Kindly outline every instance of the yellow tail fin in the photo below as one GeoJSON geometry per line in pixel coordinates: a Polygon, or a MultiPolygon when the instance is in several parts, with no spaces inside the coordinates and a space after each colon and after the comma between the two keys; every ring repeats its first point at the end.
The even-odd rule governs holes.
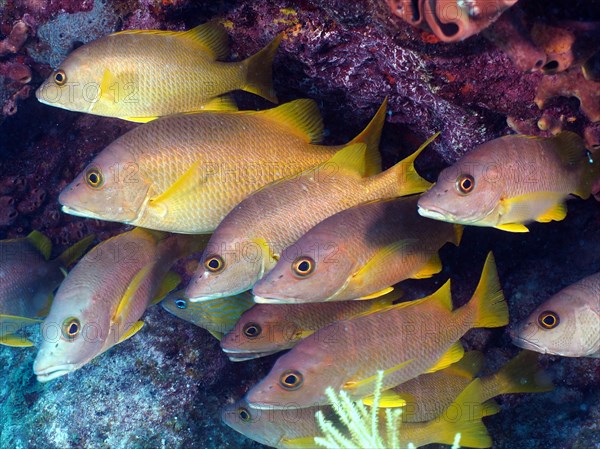
{"type": "Polygon", "coordinates": [[[272,84],[272,65],[275,54],[282,38],[283,34],[279,34],[271,43],[254,55],[243,61],[247,72],[245,84],[241,89],[258,95],[274,103],[279,103],[272,84]]]}
{"type": "Polygon", "coordinates": [[[531,351],[524,350],[506,364],[497,373],[482,378],[483,400],[490,399],[498,395],[504,394],[546,392],[554,389],[554,386],[549,376],[538,364],[539,354],[531,351]]]}
{"type": "Polygon", "coordinates": [[[508,324],[509,311],[499,281],[493,254],[490,252],[487,257],[483,269],[480,280],[475,292],[468,305],[475,308],[475,321],[472,327],[500,327],[508,324]]]}
{"type": "Polygon", "coordinates": [[[426,140],[414,153],[391,168],[396,174],[398,182],[398,196],[404,196],[423,192],[429,189],[432,185],[430,182],[422,178],[416,171],[414,164],[417,157],[439,134],[439,132],[433,136],[426,140]]]}
{"type": "Polygon", "coordinates": [[[387,96],[372,119],[362,132],[347,144],[363,143],[367,145],[367,158],[369,161],[369,165],[367,168],[366,176],[372,176],[381,172],[381,158],[379,150],[379,146],[382,130],[386,118],[387,96]]]}

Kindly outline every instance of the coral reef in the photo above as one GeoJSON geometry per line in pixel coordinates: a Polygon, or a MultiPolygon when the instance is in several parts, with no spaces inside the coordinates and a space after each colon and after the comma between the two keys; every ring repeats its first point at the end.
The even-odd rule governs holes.
{"type": "MultiPolygon", "coordinates": [[[[275,61],[275,85],[281,101],[308,96],[320,102],[331,143],[348,141],[363,128],[386,95],[391,109],[381,145],[388,166],[440,129],[442,134],[417,162],[417,170],[434,180],[441,167],[482,142],[514,130],[545,136],[557,129],[569,129],[584,135],[591,149],[600,143],[600,127],[581,112],[577,98],[545,98],[543,112],[533,101],[544,79],[542,73],[523,73],[548,55],[544,50],[522,58],[528,62],[522,64],[480,35],[450,45],[392,15],[386,3],[378,0],[328,0],[323,2],[275,0],[270,2],[232,1],[213,2],[134,0],[104,1],[0,0],[0,40],[4,49],[0,55],[0,70],[12,76],[0,75],[0,101],[5,119],[0,125],[0,238],[18,237],[37,229],[51,237],[57,254],[91,231],[101,240],[128,229],[122,225],[61,214],[57,194],[107,143],[137,125],[119,120],[78,114],[39,104],[31,93],[71,49],[98,36],[126,28],[186,29],[213,18],[225,23],[232,40],[233,60],[253,54],[280,32],[286,33],[275,61]],[[31,73],[31,81],[23,84],[25,69],[31,73]]],[[[31,369],[36,350],[0,347],[2,369],[0,446],[14,448],[246,448],[261,447],[219,423],[220,407],[239,398],[266,373],[274,358],[237,364],[229,363],[209,333],[154,307],[146,316],[146,328],[72,375],[44,385],[37,383],[31,369]]],[[[404,288],[408,299],[425,295],[438,287],[445,276],[452,275],[456,307],[468,300],[487,250],[493,249],[514,322],[525,318],[537,304],[567,285],[598,270],[600,263],[600,212],[594,200],[569,202],[569,216],[562,222],[533,226],[528,235],[513,235],[486,229],[467,228],[460,248],[446,248],[441,256],[447,268],[442,275],[427,281],[408,281],[404,288]]],[[[520,449],[551,447],[591,448],[598,444],[600,414],[599,361],[545,356],[541,359],[559,387],[556,392],[527,397],[517,395],[501,399],[502,413],[485,419],[497,448],[520,449]]],[[[484,350],[492,372],[517,352],[505,329],[472,331],[466,338],[467,348],[484,350]]],[[[575,13],[594,15],[581,0],[568,3],[554,0],[540,12],[534,0],[521,0],[518,4],[526,18],[553,15],[573,21],[575,13]]],[[[236,93],[240,106],[252,108],[269,106],[265,101],[236,93]]],[[[572,76],[579,83],[578,68],[547,77],[552,80],[572,76]]],[[[529,21],[522,28],[535,49],[529,21]]],[[[507,13],[494,23],[500,27],[507,13]]]]}

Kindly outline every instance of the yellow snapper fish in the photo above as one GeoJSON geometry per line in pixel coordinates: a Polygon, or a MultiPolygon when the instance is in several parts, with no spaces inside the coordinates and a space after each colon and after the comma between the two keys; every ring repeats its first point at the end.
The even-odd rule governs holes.
{"type": "Polygon", "coordinates": [[[179,276],[169,270],[176,260],[202,248],[206,244],[204,236],[171,235],[159,232],[137,228],[104,241],[92,249],[72,270],[59,288],[49,314],[42,325],[43,342],[35,359],[33,368],[39,382],[46,382],[79,369],[95,357],[138,332],[144,325],[143,321],[138,321],[150,304],[161,299],[179,283],[179,276]]]}
{"type": "MultiPolygon", "coordinates": [[[[211,233],[230,210],[254,191],[273,181],[299,172],[327,161],[344,146],[328,146],[316,145],[323,137],[323,124],[316,102],[303,98],[269,110],[254,112],[209,112],[164,117],[133,129],[113,142],[91,161],[89,165],[61,193],[59,197],[63,212],[78,216],[125,223],[152,229],[183,233],[211,233]]],[[[364,142],[373,154],[378,154],[378,144],[385,117],[385,101],[368,127],[351,142],[364,142]]]]}
{"type": "Polygon", "coordinates": [[[242,314],[254,305],[253,295],[249,292],[245,292],[231,297],[220,298],[210,301],[199,303],[190,302],[182,290],[171,293],[165,297],[161,304],[164,309],[175,316],[207,330],[216,338],[220,340],[229,332],[233,329],[242,314]]]}
{"type": "MultiPolygon", "coordinates": [[[[254,408],[245,400],[241,400],[223,409],[222,418],[227,425],[245,436],[268,446],[283,449],[310,449],[323,447],[315,443],[314,438],[322,435],[314,415],[320,411],[328,421],[338,422],[331,406],[301,408],[291,405],[284,410],[278,409],[263,410],[254,408]]],[[[434,443],[453,445],[457,433],[461,434],[461,447],[484,448],[491,447],[492,442],[480,416],[470,416],[465,413],[452,420],[444,419],[444,413],[428,422],[404,423],[399,427],[399,447],[408,447],[409,442],[418,447],[434,443]]],[[[474,380],[444,412],[450,415],[460,404],[468,404],[474,407],[481,406],[481,386],[479,380],[474,380]]],[[[379,433],[387,435],[385,412],[379,410],[379,433]]],[[[345,429],[342,425],[340,430],[344,434],[345,429]]]]}
{"type": "Polygon", "coordinates": [[[494,259],[490,252],[487,259],[477,288],[469,303],[453,312],[449,280],[436,293],[416,301],[401,303],[379,311],[335,323],[338,331],[333,338],[323,338],[329,331],[328,327],[321,329],[300,342],[286,354],[279,358],[268,375],[248,392],[246,399],[253,408],[280,408],[295,402],[299,407],[328,404],[325,389],[329,386],[336,390],[345,391],[351,399],[359,399],[373,393],[378,371],[384,371],[382,389],[390,389],[422,374],[443,369],[462,358],[464,351],[459,339],[472,328],[505,326],[508,322],[508,310],[497,276],[494,259]]]}
{"type": "Polygon", "coordinates": [[[91,235],[78,242],[55,259],[50,260],[52,245],[50,240],[43,234],[34,230],[27,237],[0,241],[0,344],[18,347],[33,346],[32,342],[15,334],[18,330],[29,325],[39,323],[48,313],[53,297],[53,293],[62,281],[66,273],[66,268],[78,259],[85,251],[96,236],[91,235]]]}
{"type": "MultiPolygon", "coordinates": [[[[456,398],[472,381],[483,365],[483,355],[475,350],[465,354],[461,360],[443,370],[421,375],[391,389],[382,392],[379,403],[379,407],[403,407],[402,422],[425,422],[440,416],[454,400],[455,405],[461,405],[453,413],[466,413],[487,416],[497,411],[496,406],[491,399],[504,394],[531,393],[552,391],[554,387],[549,377],[538,364],[538,354],[530,351],[522,351],[495,373],[481,377],[481,408],[475,410],[472,404],[457,404],[456,398]]],[[[373,396],[362,399],[365,404],[372,405],[373,396]]]]}
{"type": "MultiPolygon", "coordinates": [[[[272,354],[292,347],[300,341],[318,330],[336,321],[343,320],[371,311],[375,311],[389,306],[402,295],[400,291],[396,290],[373,301],[344,301],[328,303],[293,304],[256,304],[242,315],[236,325],[221,341],[221,348],[232,361],[244,361],[272,354]]],[[[331,336],[335,334],[336,330],[333,326],[331,336]]],[[[199,305],[213,301],[195,303],[199,305]]]]}
{"type": "Polygon", "coordinates": [[[546,138],[518,135],[505,136],[485,143],[464,155],[460,160],[440,173],[437,183],[420,198],[418,206],[422,216],[434,219],[467,225],[492,227],[511,232],[528,232],[526,224],[533,221],[544,222],[564,219],[567,212],[565,201],[572,193],[586,200],[590,195],[593,180],[600,175],[600,158],[594,158],[586,151],[583,141],[576,133],[562,132],[554,137],[546,138]]]}
{"type": "Polygon", "coordinates": [[[569,357],[585,357],[600,358],[600,272],[587,277],[565,288],[554,295],[534,310],[527,319],[517,325],[511,332],[514,345],[544,354],[551,354],[569,357]]]}
{"type": "Polygon", "coordinates": [[[293,303],[371,299],[387,293],[393,289],[392,285],[409,278],[429,278],[443,269],[437,252],[447,241],[459,245],[463,227],[424,218],[417,213],[417,197],[389,199],[362,204],[338,213],[322,221],[306,233],[296,242],[284,250],[283,254],[295,254],[293,260],[287,257],[279,261],[273,269],[254,286],[253,291],[257,303],[293,303]]]}
{"type": "Polygon", "coordinates": [[[147,122],[158,117],[184,112],[207,110],[236,110],[235,103],[223,94],[240,89],[257,94],[273,102],[277,102],[271,83],[271,67],[281,36],[255,55],[241,62],[218,62],[229,55],[228,37],[224,28],[218,23],[207,23],[187,31],[127,30],[108,35],[80,47],[73,51],[54,73],[36,90],[36,96],[40,102],[64,109],[140,122],[147,122]]]}
{"type": "Polygon", "coordinates": [[[211,238],[198,268],[188,287],[187,294],[192,301],[201,301],[235,294],[252,288],[254,284],[273,268],[278,260],[289,260],[290,256],[282,251],[319,222],[337,213],[366,201],[408,195],[426,190],[431,184],[419,176],[414,167],[414,160],[435,136],[428,140],[414,153],[383,173],[371,175],[380,165],[379,153],[369,152],[364,144],[352,144],[339,151],[330,160],[296,175],[276,181],[252,194],[232,210],[217,228],[211,238]]]}

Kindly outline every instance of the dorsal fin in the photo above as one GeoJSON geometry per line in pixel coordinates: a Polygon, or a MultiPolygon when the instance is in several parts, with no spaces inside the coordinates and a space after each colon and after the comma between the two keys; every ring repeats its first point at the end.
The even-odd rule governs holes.
{"type": "Polygon", "coordinates": [[[379,145],[383,126],[385,122],[387,105],[387,96],[372,119],[363,131],[351,141],[347,144],[363,143],[367,145],[368,162],[369,166],[367,168],[366,176],[372,176],[381,172],[381,158],[379,150],[379,145]]]}
{"type": "Polygon", "coordinates": [[[126,30],[112,34],[114,35],[139,34],[170,36],[178,38],[187,39],[195,42],[214,59],[225,59],[229,54],[228,34],[223,26],[217,22],[208,22],[186,31],[145,30],[126,30]]]}
{"type": "Polygon", "coordinates": [[[451,282],[449,278],[438,290],[428,297],[431,300],[436,301],[446,309],[450,311],[453,311],[453,306],[451,294],[451,282]]]}
{"type": "Polygon", "coordinates": [[[299,99],[268,110],[257,113],[266,118],[288,127],[294,134],[304,139],[309,143],[316,144],[320,143],[323,139],[323,123],[321,115],[316,102],[310,99],[299,99]]]}
{"type": "Polygon", "coordinates": [[[26,237],[32,246],[33,246],[41,253],[45,260],[49,260],[52,248],[52,244],[48,237],[38,231],[34,230],[26,237]]]}

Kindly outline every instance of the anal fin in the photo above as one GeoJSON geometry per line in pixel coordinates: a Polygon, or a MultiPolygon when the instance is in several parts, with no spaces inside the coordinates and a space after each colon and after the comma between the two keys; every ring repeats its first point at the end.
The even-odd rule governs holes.
{"type": "Polygon", "coordinates": [[[429,278],[438,273],[442,271],[443,268],[441,260],[438,254],[434,254],[426,263],[425,265],[420,268],[418,272],[411,276],[411,278],[416,279],[420,279],[429,278]]]}
{"type": "Polygon", "coordinates": [[[8,334],[0,337],[0,345],[3,345],[13,347],[29,347],[33,346],[33,342],[23,337],[13,334],[8,334]]]}

